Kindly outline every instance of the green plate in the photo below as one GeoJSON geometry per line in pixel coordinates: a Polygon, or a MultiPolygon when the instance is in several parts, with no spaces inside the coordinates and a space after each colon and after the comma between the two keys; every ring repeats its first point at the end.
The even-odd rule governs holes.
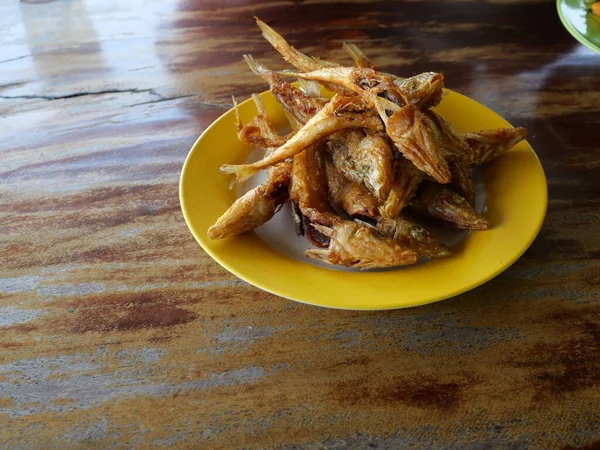
{"type": "Polygon", "coordinates": [[[584,0],[557,0],[557,7],[558,13],[563,24],[570,34],[580,42],[596,52],[600,53],[600,19],[589,12],[584,0]]]}

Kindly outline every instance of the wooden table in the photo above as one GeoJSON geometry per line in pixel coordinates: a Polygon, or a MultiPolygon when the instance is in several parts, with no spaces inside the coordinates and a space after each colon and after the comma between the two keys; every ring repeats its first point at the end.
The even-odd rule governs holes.
{"type": "Polygon", "coordinates": [[[445,449],[598,448],[600,441],[600,56],[578,44],[561,26],[552,1],[357,2],[205,0],[156,1],[28,1],[0,3],[0,346],[0,448],[146,448],[168,446],[187,448],[426,448],[445,449]],[[272,24],[302,50],[333,60],[350,62],[341,49],[342,41],[357,42],[381,69],[405,75],[430,70],[446,73],[447,86],[484,103],[516,125],[526,126],[549,179],[549,214],[535,243],[515,265],[489,283],[455,298],[420,308],[380,312],[337,311],[302,305],[270,295],[240,281],[209,258],[194,241],[181,215],[177,183],[184,159],[197,136],[229,107],[232,93],[241,99],[266,88],[241,61],[246,51],[278,69],[285,66],[253,25],[253,14],[272,24]]]}

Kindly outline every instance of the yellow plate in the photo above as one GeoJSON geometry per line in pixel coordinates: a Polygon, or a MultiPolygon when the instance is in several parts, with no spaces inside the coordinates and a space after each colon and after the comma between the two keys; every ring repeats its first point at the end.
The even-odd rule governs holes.
{"type": "MultiPolygon", "coordinates": [[[[547,204],[547,184],[541,165],[530,144],[523,142],[485,167],[483,173],[486,196],[486,217],[493,228],[487,231],[470,233],[451,257],[389,271],[347,272],[326,269],[307,264],[278,253],[251,232],[227,240],[211,241],[206,231],[235,200],[235,190],[229,190],[230,178],[219,171],[220,165],[243,163],[251,149],[236,139],[233,109],[220,117],[201,135],[192,148],[183,167],[180,183],[180,200],[185,219],[193,235],[204,250],[222,266],[240,278],[264,290],[296,301],[333,308],[374,310],[410,307],[449,298],[474,288],[496,276],[517,260],[533,241],[543,222],[547,204]]],[[[505,120],[479,103],[455,92],[448,91],[443,101],[435,110],[462,132],[510,126],[505,120]]],[[[287,125],[282,110],[269,92],[262,92],[261,97],[275,126],[282,128],[287,125]]],[[[242,120],[247,124],[256,113],[253,103],[248,100],[240,105],[242,120]]]]}

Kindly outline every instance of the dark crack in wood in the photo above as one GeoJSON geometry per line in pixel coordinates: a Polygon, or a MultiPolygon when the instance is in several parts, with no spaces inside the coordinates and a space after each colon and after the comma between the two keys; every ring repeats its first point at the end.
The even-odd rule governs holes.
{"type": "Polygon", "coordinates": [[[57,100],[67,99],[85,96],[102,95],[116,93],[148,93],[158,97],[161,99],[166,99],[154,89],[111,89],[107,90],[86,92],[81,92],[63,95],[54,96],[40,95],[26,95],[4,96],[0,96],[1,99],[28,99],[57,100]]]}

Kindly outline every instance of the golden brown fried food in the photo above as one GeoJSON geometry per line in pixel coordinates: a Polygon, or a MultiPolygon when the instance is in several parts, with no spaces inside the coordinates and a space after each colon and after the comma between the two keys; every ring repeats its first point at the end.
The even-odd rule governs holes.
{"type": "Polygon", "coordinates": [[[283,162],[275,167],[266,181],[236,200],[233,204],[217,221],[208,231],[208,236],[212,239],[221,239],[234,236],[253,229],[267,222],[275,213],[278,207],[288,198],[288,187],[292,166],[290,162],[283,162]]]}
{"type": "Polygon", "coordinates": [[[292,46],[280,35],[265,23],[256,18],[257,23],[263,35],[282,56],[287,61],[303,72],[314,72],[311,76],[331,91],[344,95],[348,95],[352,92],[360,93],[365,89],[377,88],[372,94],[381,94],[401,105],[412,103],[422,109],[426,109],[436,105],[441,101],[443,89],[443,75],[438,73],[424,73],[408,79],[385,73],[372,71],[372,64],[355,44],[344,44],[344,48],[350,55],[360,70],[365,68],[364,72],[345,73],[336,69],[347,69],[336,63],[308,56],[300,52],[292,46]],[[328,68],[333,71],[327,73],[328,68]],[[325,71],[320,74],[316,71],[325,71]]]}
{"type": "MultiPolygon", "coordinates": [[[[279,34],[269,26],[258,18],[255,18],[257,24],[261,31],[263,36],[285,60],[300,70],[306,72],[324,68],[341,67],[336,63],[305,55],[296,49],[291,45],[279,34]]],[[[341,95],[350,95],[350,91],[336,84],[324,82],[323,85],[328,89],[341,95]]]]}
{"type": "MultiPolygon", "coordinates": [[[[293,166],[288,162],[284,161],[271,168],[268,179],[262,184],[238,199],[218,220],[208,231],[210,239],[221,239],[233,236],[253,229],[267,222],[275,213],[280,205],[288,199],[287,191],[293,166]]],[[[285,143],[288,137],[282,137],[278,135],[275,129],[269,121],[265,107],[258,95],[253,93],[252,97],[256,105],[258,114],[249,124],[243,126],[240,117],[237,102],[233,99],[236,118],[237,137],[242,141],[247,142],[257,147],[266,146],[266,154],[273,150],[270,144],[281,145],[280,141],[285,143]]]]}
{"type": "Polygon", "coordinates": [[[359,97],[344,97],[335,95],[330,102],[311,119],[290,139],[285,144],[263,159],[252,164],[234,165],[225,165],[221,167],[221,171],[235,174],[238,181],[243,181],[249,178],[260,170],[278,163],[299,153],[330,134],[345,128],[368,128],[378,131],[383,131],[383,125],[376,113],[368,108],[359,97]]]}
{"type": "Polygon", "coordinates": [[[423,73],[407,79],[396,78],[367,68],[347,67],[337,67],[333,68],[325,68],[306,73],[282,72],[284,75],[316,81],[324,84],[341,86],[347,90],[359,95],[372,106],[377,102],[377,96],[380,95],[398,106],[402,106],[410,104],[424,110],[438,104],[441,100],[443,89],[443,75],[431,72],[423,73]]]}
{"type": "Polygon", "coordinates": [[[449,182],[451,178],[447,163],[440,151],[436,137],[436,133],[427,117],[414,106],[408,105],[393,113],[386,121],[386,131],[402,154],[419,169],[431,176],[440,183],[444,184],[449,182]]]}
{"type": "Polygon", "coordinates": [[[343,43],[343,48],[350,56],[354,62],[357,67],[361,68],[365,68],[374,69],[374,66],[367,56],[363,53],[357,45],[352,43],[348,44],[349,43],[343,43]]]}
{"type": "Polygon", "coordinates": [[[388,196],[393,179],[392,158],[392,149],[388,142],[382,135],[363,130],[350,130],[336,133],[330,140],[329,147],[334,165],[348,178],[356,182],[364,183],[372,194],[382,203],[388,196]]]}
{"type": "Polygon", "coordinates": [[[414,166],[414,164],[403,157],[401,157],[393,161],[393,166],[394,176],[389,195],[385,202],[380,207],[380,212],[382,216],[389,218],[394,218],[398,216],[402,210],[416,194],[418,188],[426,175],[414,166]]]}
{"type": "Polygon", "coordinates": [[[357,182],[347,179],[336,168],[330,160],[326,159],[327,180],[328,184],[329,196],[331,202],[337,209],[345,212],[352,217],[363,217],[376,218],[378,215],[378,203],[376,199],[362,183],[357,182]]]}
{"type": "Polygon", "coordinates": [[[482,216],[475,211],[463,197],[444,186],[429,182],[424,182],[422,192],[415,198],[411,204],[411,210],[416,214],[426,218],[430,218],[444,221],[462,229],[483,230],[489,229],[490,225],[482,216]]]}
{"type": "Polygon", "coordinates": [[[250,55],[244,55],[244,59],[252,71],[269,83],[271,93],[282,106],[284,110],[293,116],[299,121],[304,124],[314,116],[328,101],[324,99],[311,97],[297,88],[263,65],[259,63],[250,55]]]}
{"type": "Polygon", "coordinates": [[[392,148],[385,137],[380,134],[366,131],[365,135],[356,148],[351,148],[353,158],[364,183],[377,198],[381,202],[387,198],[389,194],[393,178],[392,157],[392,148]]]}
{"type": "Polygon", "coordinates": [[[304,218],[304,211],[309,208],[314,208],[323,211],[331,211],[328,199],[328,190],[325,165],[323,158],[323,153],[318,147],[324,144],[317,144],[308,148],[304,151],[294,157],[291,180],[289,191],[290,200],[293,205],[294,221],[302,226],[296,226],[298,234],[306,234],[309,239],[314,245],[323,246],[328,243],[328,239],[323,239],[313,227],[309,227],[307,222],[304,218]]]}
{"type": "Polygon", "coordinates": [[[439,258],[447,256],[451,254],[450,250],[440,241],[422,226],[404,217],[399,216],[394,219],[384,218],[380,218],[377,224],[376,229],[385,236],[390,238],[415,251],[422,256],[432,258],[439,258]]]}
{"type": "Polygon", "coordinates": [[[446,257],[451,251],[424,228],[401,214],[405,207],[416,215],[462,229],[486,230],[490,224],[473,209],[475,197],[471,168],[490,161],[526,137],[524,128],[490,130],[460,134],[447,121],[429,109],[439,103],[443,94],[444,76],[431,72],[405,78],[374,70],[373,64],[355,44],[343,45],[357,67],[347,67],[308,56],[297,50],[265,23],[256,19],[264,36],[282,56],[301,72],[273,72],[247,55],[243,56],[252,71],[269,83],[272,95],[282,106],[293,130],[289,136],[280,136],[268,120],[267,113],[258,96],[252,95],[259,113],[249,124],[243,125],[234,99],[238,137],[249,144],[266,149],[264,159],[251,164],[223,165],[222,172],[235,174],[238,181],[243,181],[263,169],[270,169],[267,181],[238,199],[208,231],[213,240],[232,236],[251,229],[269,220],[281,204],[289,198],[298,232],[307,236],[319,249],[307,250],[306,255],[326,262],[360,269],[397,266],[415,263],[420,255],[433,258],[446,257]],[[338,94],[330,100],[321,98],[321,85],[338,94]],[[298,85],[293,85],[281,75],[298,77],[298,85]],[[354,221],[345,220],[333,213],[333,209],[344,216],[348,214],[354,221]],[[424,181],[428,174],[438,182],[424,181]]]}
{"type": "Polygon", "coordinates": [[[425,120],[433,132],[438,149],[447,161],[461,160],[465,160],[470,152],[468,145],[460,133],[457,132],[452,125],[439,115],[432,111],[424,112],[425,120]]]}
{"type": "Polygon", "coordinates": [[[318,259],[327,263],[362,269],[368,269],[398,266],[413,264],[418,260],[418,255],[415,251],[401,245],[392,239],[381,236],[369,227],[359,223],[344,220],[332,214],[324,213],[314,210],[308,210],[307,215],[316,229],[331,239],[328,249],[310,249],[305,252],[306,256],[318,259]]]}
{"type": "Polygon", "coordinates": [[[250,144],[256,147],[266,148],[273,147],[278,147],[286,143],[289,136],[279,136],[277,132],[268,119],[265,107],[260,98],[257,94],[252,94],[252,98],[257,108],[258,114],[251,122],[244,126],[240,117],[237,101],[232,96],[236,120],[237,135],[239,140],[250,144]]]}
{"type": "Polygon", "coordinates": [[[466,161],[454,161],[449,163],[450,170],[452,179],[451,178],[450,188],[465,198],[470,205],[474,207],[475,201],[475,190],[471,174],[471,167],[466,161]]]}
{"type": "Polygon", "coordinates": [[[477,166],[489,162],[508,150],[527,137],[527,132],[525,128],[520,127],[518,128],[504,128],[488,130],[484,130],[477,132],[464,134],[463,136],[471,151],[468,160],[472,166],[477,166]]]}
{"type": "Polygon", "coordinates": [[[292,46],[279,34],[264,22],[255,17],[256,22],[261,31],[263,36],[282,56],[286,61],[303,71],[310,71],[322,68],[335,67],[339,67],[339,64],[307,56],[297,50],[292,46]]]}

